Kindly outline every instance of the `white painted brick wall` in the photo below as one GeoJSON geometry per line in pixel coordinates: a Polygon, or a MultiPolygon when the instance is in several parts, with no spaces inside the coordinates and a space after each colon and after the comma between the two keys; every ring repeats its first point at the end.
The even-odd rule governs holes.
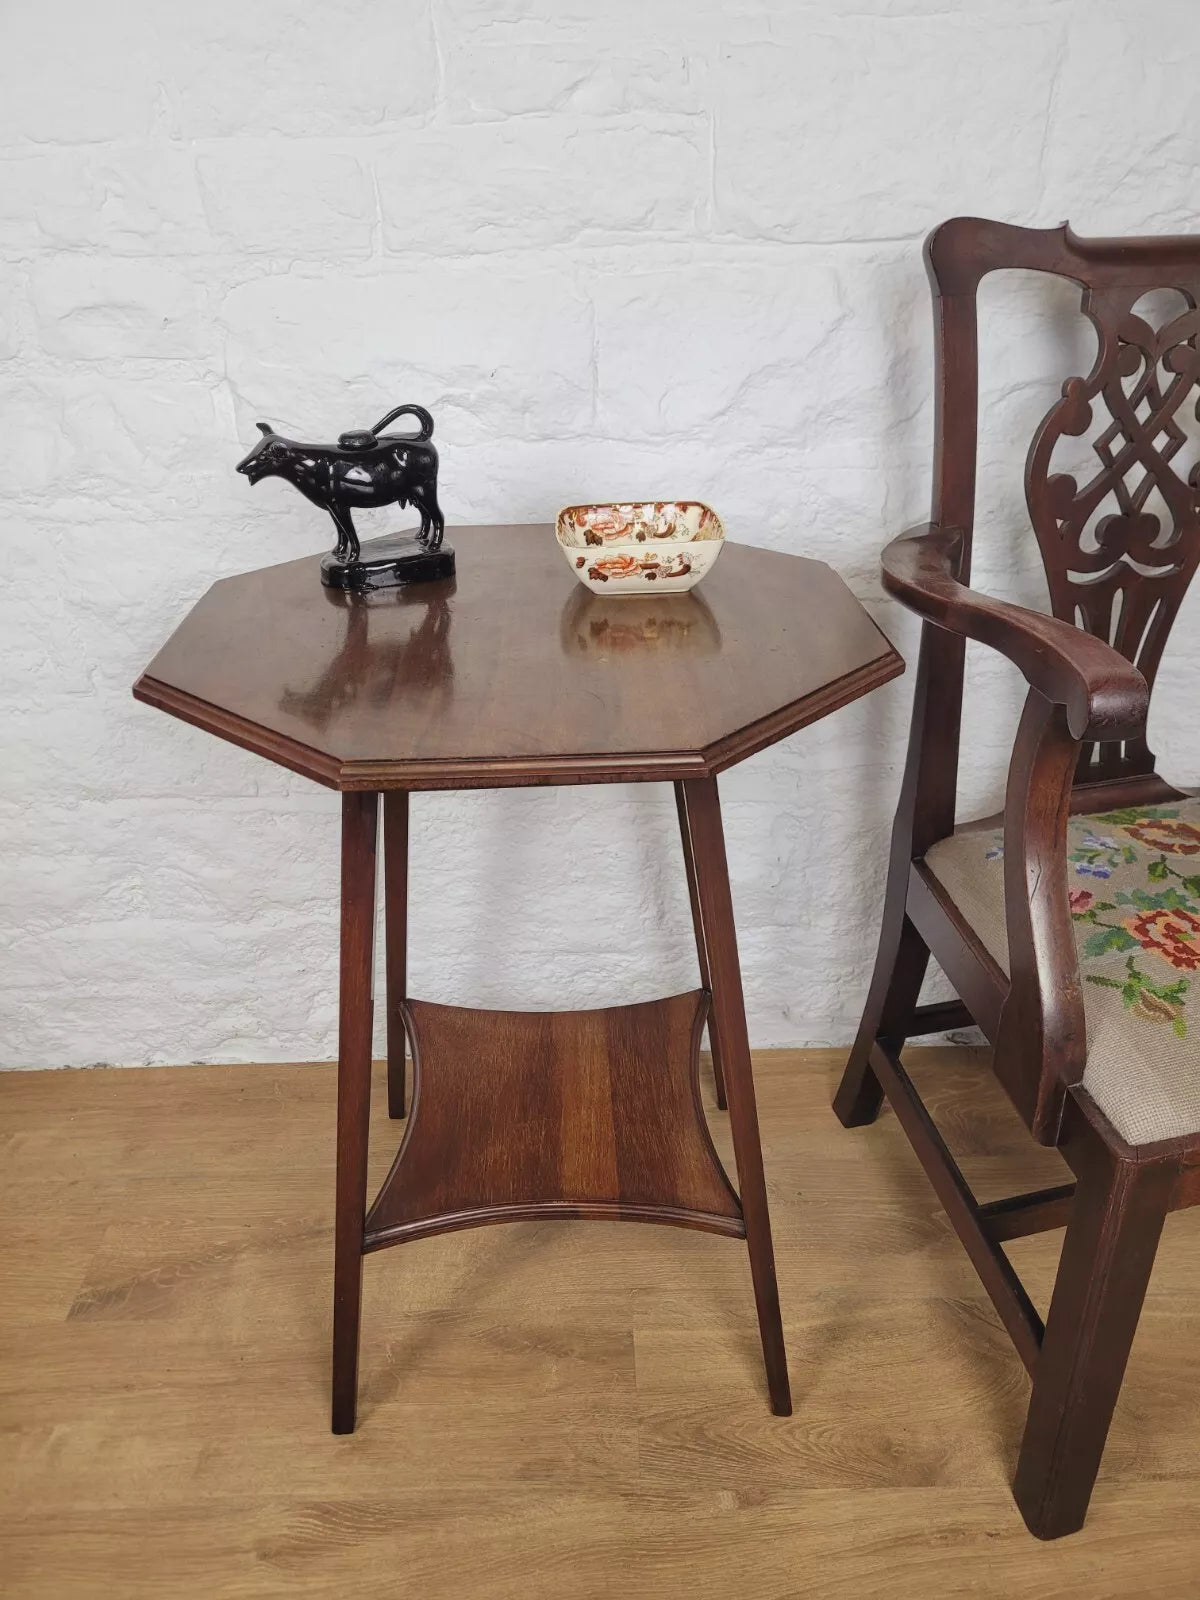
{"type": "MultiPolygon", "coordinates": [[[[559,504],[589,496],[683,492],[711,499],[737,539],[821,555],[839,568],[905,650],[916,628],[877,588],[879,545],[928,507],[931,343],[919,240],[942,217],[965,211],[1098,233],[1199,227],[1194,96],[1200,15],[1193,0],[609,0],[327,0],[212,0],[200,7],[12,0],[0,20],[0,434],[7,493],[0,592],[0,1062],[9,1065],[329,1057],[335,1048],[337,798],[131,701],[129,684],[190,604],[216,577],[323,548],[325,521],[282,483],[250,493],[232,469],[262,415],[305,434],[367,422],[400,400],[435,411],[449,520],[549,520],[559,504]]],[[[667,992],[695,979],[669,792],[600,789],[418,798],[414,805],[413,982],[422,995],[486,1004],[589,1004],[667,992]]],[[[846,1039],[854,1028],[871,961],[911,685],[902,682],[732,772],[723,783],[753,1038],[761,1045],[846,1039]]],[[[1089,351],[1070,288],[1019,278],[986,286],[980,582],[1040,603],[1036,553],[1024,527],[1019,466],[1033,423],[1089,351]]],[[[1019,695],[1007,668],[981,659],[972,683],[967,802],[994,805],[1019,695]]],[[[1200,666],[1195,607],[1182,618],[1154,731],[1175,773],[1193,775],[1186,669],[1200,666]]]]}

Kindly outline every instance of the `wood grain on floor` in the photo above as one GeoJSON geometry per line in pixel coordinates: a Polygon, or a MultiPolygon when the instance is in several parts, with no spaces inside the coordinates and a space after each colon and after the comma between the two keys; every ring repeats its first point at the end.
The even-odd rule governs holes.
{"type": "MultiPolygon", "coordinates": [[[[7,1600],[227,1600],[269,1596],[666,1600],[990,1596],[1044,1600],[1195,1596],[1200,1565],[1200,1372],[1200,1213],[1170,1219],[1085,1531],[1049,1547],[1028,1536],[1008,1493],[1028,1381],[893,1118],[847,1133],[828,1111],[842,1052],[760,1052],[756,1072],[796,1415],[779,1420],[768,1413],[746,1256],[741,1243],[679,1230],[593,1222],[506,1225],[414,1243],[367,1258],[359,1432],[337,1439],[328,1430],[335,1070],[322,1065],[3,1073],[0,1082],[0,1590],[7,1600]]],[[[1033,1147],[974,1051],[911,1051],[916,1077],[982,1198],[1062,1180],[1058,1157],[1033,1147]]],[[[1011,1253],[1044,1313],[1061,1234],[1016,1242],[1011,1253]]],[[[380,1070],[374,1089],[372,1181],[381,1181],[397,1144],[380,1070]]],[[[715,1139],[729,1162],[727,1127],[705,1087],[715,1139]]]]}

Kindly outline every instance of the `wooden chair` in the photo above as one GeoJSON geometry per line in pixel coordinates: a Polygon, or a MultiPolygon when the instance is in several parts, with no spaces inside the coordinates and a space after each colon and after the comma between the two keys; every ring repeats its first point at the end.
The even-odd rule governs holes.
{"type": "Polygon", "coordinates": [[[1041,231],[960,217],[938,227],[925,244],[935,307],[937,411],[932,522],[898,537],[883,553],[884,586],[923,617],[910,746],[895,827],[880,950],[862,1025],[834,1104],[846,1127],[871,1122],[885,1092],[1034,1381],[1013,1491],[1030,1530],[1048,1539],[1082,1526],[1167,1212],[1200,1200],[1200,946],[1200,802],[1159,778],[1145,734],[1149,697],[1165,642],[1200,555],[1200,466],[1182,467],[1200,382],[1200,238],[1087,240],[1065,227],[1041,231]],[[979,595],[969,587],[976,471],[978,285],[988,271],[1026,268],[1075,280],[1100,343],[1092,372],[1069,380],[1035,434],[1025,465],[1026,499],[1048,579],[1053,618],[979,595]],[[1076,1183],[981,1205],[976,1201],[900,1062],[904,1040],[975,1021],[994,1046],[993,1069],[1036,1141],[1059,1148],[1076,1183]],[[1002,818],[955,827],[965,640],[989,644],[1019,667],[1029,687],[1012,753],[1002,818]],[[1045,1326],[1002,1249],[1003,1241],[1066,1224],[1065,1240],[1045,1326]],[[1134,309],[1147,290],[1180,290],[1188,309],[1160,327],[1134,309]],[[951,980],[962,1002],[918,1005],[930,952],[951,980]],[[1052,456],[1063,439],[1096,457],[1078,476],[1053,469],[1052,456]]]}

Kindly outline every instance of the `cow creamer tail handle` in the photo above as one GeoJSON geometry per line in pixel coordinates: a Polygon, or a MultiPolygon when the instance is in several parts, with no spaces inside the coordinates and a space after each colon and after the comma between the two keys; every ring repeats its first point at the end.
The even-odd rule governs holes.
{"type": "Polygon", "coordinates": [[[419,433],[410,437],[418,441],[425,441],[432,437],[434,426],[433,419],[429,412],[419,405],[411,404],[404,404],[392,410],[373,426],[371,433],[378,436],[391,422],[404,415],[413,415],[419,420],[421,428],[419,433]]]}

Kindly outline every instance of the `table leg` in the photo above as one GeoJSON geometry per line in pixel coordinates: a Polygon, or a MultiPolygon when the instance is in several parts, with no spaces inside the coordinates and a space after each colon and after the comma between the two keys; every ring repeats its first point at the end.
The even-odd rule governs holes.
{"type": "Polygon", "coordinates": [[[351,1433],[355,1427],[370,1099],[373,1011],[373,973],[379,796],[374,793],[345,793],[342,800],[341,869],[342,873],[335,1245],[332,1386],[332,1432],[351,1433]]]}
{"type": "Polygon", "coordinates": [[[406,1034],[401,1007],[407,996],[407,923],[409,818],[409,793],[399,790],[386,793],[383,800],[387,1070],[389,1117],[402,1119],[406,1113],[406,1034]]]}
{"type": "Polygon", "coordinates": [[[733,1144],[771,1406],[776,1415],[791,1415],[792,1406],[784,1345],[738,952],[718,791],[715,777],[681,782],[683,809],[694,855],[696,891],[710,971],[713,1015],[721,1048],[733,1144]]]}
{"type": "MultiPolygon", "coordinates": [[[[701,983],[703,988],[711,993],[711,975],[697,890],[694,851],[682,783],[676,782],[674,786],[682,841],[685,869],[692,915],[701,983]]],[[[714,1019],[710,1012],[708,1030],[717,1108],[727,1111],[727,1102],[718,1030],[714,1019]]]]}

